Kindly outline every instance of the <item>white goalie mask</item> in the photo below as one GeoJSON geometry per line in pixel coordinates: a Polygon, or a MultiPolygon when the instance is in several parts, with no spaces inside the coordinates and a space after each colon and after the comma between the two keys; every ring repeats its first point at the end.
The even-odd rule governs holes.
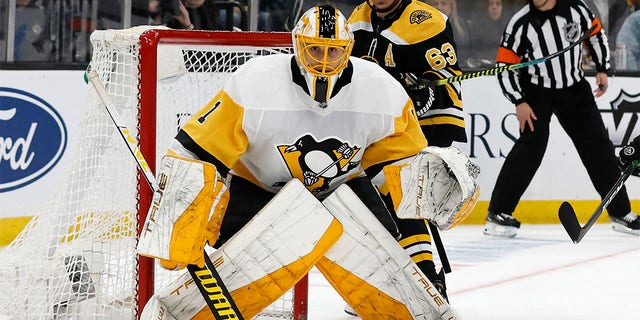
{"type": "Polygon", "coordinates": [[[292,32],[295,58],[306,80],[307,86],[313,99],[318,102],[325,103],[330,97],[336,81],[343,70],[347,67],[354,42],[354,38],[346,18],[338,9],[330,6],[320,5],[312,8],[305,12],[295,26],[292,32]]]}

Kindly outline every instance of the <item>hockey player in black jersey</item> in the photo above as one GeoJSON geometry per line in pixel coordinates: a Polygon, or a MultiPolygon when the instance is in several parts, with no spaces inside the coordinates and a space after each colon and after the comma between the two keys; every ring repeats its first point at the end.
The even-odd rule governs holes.
{"type": "Polygon", "coordinates": [[[460,75],[461,71],[459,67],[455,41],[448,17],[433,7],[423,2],[415,0],[368,0],[355,8],[349,19],[349,23],[353,26],[355,43],[352,55],[375,62],[400,81],[407,90],[413,100],[422,130],[430,146],[449,147],[453,141],[467,142],[466,136],[460,82],[424,89],[412,89],[421,79],[436,80],[460,75]]]}
{"type": "MultiPolygon", "coordinates": [[[[413,101],[423,134],[427,139],[429,146],[450,147],[454,141],[467,142],[460,83],[451,83],[446,85],[419,89],[414,89],[423,79],[435,80],[461,75],[452,29],[447,16],[428,4],[417,0],[368,0],[355,8],[349,19],[354,31],[355,44],[352,55],[375,62],[396,78],[406,89],[413,101]]],[[[446,295],[444,269],[448,269],[445,252],[433,224],[430,232],[426,222],[401,220],[398,225],[404,237],[401,242],[406,250],[412,253],[414,261],[429,271],[428,276],[439,288],[442,294],[446,295]],[[431,245],[433,239],[445,267],[438,273],[434,266],[431,245]]],[[[347,305],[345,311],[351,314],[347,305]]]]}

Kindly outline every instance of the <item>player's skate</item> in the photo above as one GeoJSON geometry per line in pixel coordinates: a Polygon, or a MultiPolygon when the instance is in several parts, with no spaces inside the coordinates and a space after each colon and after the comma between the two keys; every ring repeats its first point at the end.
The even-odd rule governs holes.
{"type": "Polygon", "coordinates": [[[624,233],[635,235],[640,235],[640,216],[633,212],[629,212],[628,214],[621,218],[610,216],[611,223],[613,230],[624,233]]]}
{"type": "Polygon", "coordinates": [[[439,273],[436,274],[436,276],[429,279],[438,291],[448,303],[448,296],[446,292],[446,288],[445,273],[443,269],[441,269],[439,273]]]}
{"type": "Polygon", "coordinates": [[[511,238],[516,236],[519,229],[521,223],[511,215],[504,213],[500,213],[496,214],[490,211],[488,211],[486,219],[486,223],[485,228],[483,232],[485,235],[494,236],[510,237],[511,238]]]}

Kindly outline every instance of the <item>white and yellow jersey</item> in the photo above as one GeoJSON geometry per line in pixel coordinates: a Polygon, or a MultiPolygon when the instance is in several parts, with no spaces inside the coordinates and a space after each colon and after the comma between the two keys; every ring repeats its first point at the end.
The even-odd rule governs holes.
{"type": "Polygon", "coordinates": [[[186,123],[176,138],[183,146],[202,160],[213,162],[223,174],[230,168],[233,174],[240,176],[271,192],[276,192],[290,179],[297,178],[318,197],[324,196],[346,181],[363,173],[376,174],[386,163],[413,156],[426,146],[426,141],[422,134],[411,101],[402,86],[384,70],[375,64],[354,57],[336,83],[332,98],[322,105],[312,100],[293,55],[280,54],[253,58],[240,67],[230,78],[221,91],[186,123]]]}

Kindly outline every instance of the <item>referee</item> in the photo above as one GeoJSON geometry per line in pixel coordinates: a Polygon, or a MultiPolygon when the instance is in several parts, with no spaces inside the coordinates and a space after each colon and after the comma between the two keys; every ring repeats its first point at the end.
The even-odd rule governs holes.
{"type": "MultiPolygon", "coordinates": [[[[549,125],[552,114],[556,115],[559,122],[574,144],[594,186],[601,197],[604,198],[621,174],[617,165],[613,145],[609,138],[594,98],[603,95],[607,89],[607,73],[610,67],[607,38],[599,20],[581,0],[529,0],[527,4],[512,17],[505,29],[497,55],[497,65],[505,65],[538,59],[561,50],[576,41],[592,26],[596,26],[586,44],[596,68],[596,89],[592,92],[581,67],[582,59],[581,46],[577,46],[556,58],[516,71],[508,71],[497,75],[503,93],[516,107],[516,114],[519,122],[520,136],[507,156],[497,179],[490,201],[484,233],[488,235],[514,237],[521,223],[511,215],[540,165],[546,149],[549,137],[549,125]]],[[[623,187],[607,208],[614,230],[640,235],[640,218],[631,209],[626,189],[623,187]]]]}

